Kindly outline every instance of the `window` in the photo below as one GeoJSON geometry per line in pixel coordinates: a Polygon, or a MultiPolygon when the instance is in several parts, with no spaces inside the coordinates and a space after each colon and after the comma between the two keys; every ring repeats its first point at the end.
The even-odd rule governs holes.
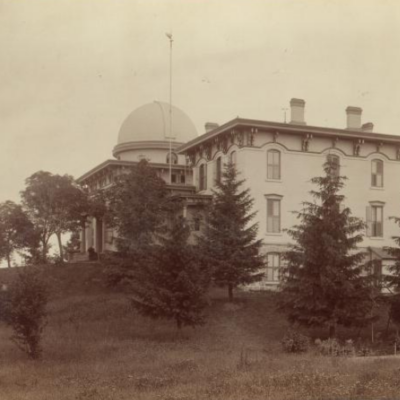
{"type": "Polygon", "coordinates": [[[178,162],[178,158],[177,154],[173,153],[169,153],[167,154],[166,163],[169,164],[170,162],[170,154],[171,156],[171,164],[177,164],[178,162]]]}
{"type": "Polygon", "coordinates": [[[267,153],[267,179],[275,180],[279,180],[280,178],[280,168],[281,170],[280,161],[280,152],[277,150],[269,150],[267,153]]]}
{"type": "Polygon", "coordinates": [[[371,179],[371,186],[374,187],[383,187],[383,161],[375,159],[376,160],[372,160],[372,164],[371,166],[372,170],[371,179]]]}
{"type": "Polygon", "coordinates": [[[236,166],[237,160],[237,156],[236,151],[232,151],[230,155],[230,162],[235,166],[236,166]]]}
{"type": "Polygon", "coordinates": [[[281,210],[281,200],[276,198],[267,198],[267,233],[280,233],[281,231],[281,220],[280,222],[281,216],[280,218],[281,210]]]}
{"type": "Polygon", "coordinates": [[[222,159],[223,158],[219,157],[216,159],[215,170],[215,179],[216,183],[220,183],[221,182],[222,172],[222,159]]]}
{"type": "Polygon", "coordinates": [[[371,206],[367,207],[367,236],[372,237],[383,237],[383,204],[382,203],[378,204],[371,204],[371,206]]]}
{"type": "Polygon", "coordinates": [[[175,173],[172,173],[171,176],[171,183],[175,183],[173,184],[177,183],[177,178],[175,173]]]}
{"type": "Polygon", "coordinates": [[[185,174],[183,173],[181,173],[180,178],[180,182],[181,184],[185,184],[185,174]]]}
{"type": "Polygon", "coordinates": [[[329,154],[327,157],[327,162],[332,163],[332,168],[331,175],[334,177],[339,177],[340,173],[340,157],[334,154],[329,154]]]}
{"type": "Polygon", "coordinates": [[[263,279],[269,282],[278,282],[280,279],[280,255],[277,253],[268,253],[267,256],[267,263],[266,274],[263,279]]]}
{"type": "Polygon", "coordinates": [[[207,188],[207,164],[205,163],[199,166],[199,190],[206,190],[207,188]]]}

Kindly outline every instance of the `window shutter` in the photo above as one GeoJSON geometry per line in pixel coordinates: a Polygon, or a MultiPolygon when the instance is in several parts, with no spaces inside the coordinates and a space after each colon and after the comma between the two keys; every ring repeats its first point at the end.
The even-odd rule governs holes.
{"type": "Polygon", "coordinates": [[[366,235],[367,237],[371,237],[372,235],[372,208],[371,206],[367,206],[366,209],[366,235]]]}

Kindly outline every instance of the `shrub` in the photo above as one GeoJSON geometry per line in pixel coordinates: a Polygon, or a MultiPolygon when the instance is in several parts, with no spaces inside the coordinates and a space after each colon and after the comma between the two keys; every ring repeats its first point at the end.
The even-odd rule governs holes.
{"type": "Polygon", "coordinates": [[[98,254],[93,247],[90,247],[88,250],[88,257],[89,261],[97,261],[98,259],[98,254]]]}
{"type": "Polygon", "coordinates": [[[315,343],[321,355],[338,356],[354,356],[356,352],[355,349],[354,342],[350,339],[345,341],[343,345],[335,338],[331,338],[326,340],[315,339],[315,343]]]}
{"type": "Polygon", "coordinates": [[[281,342],[283,347],[284,351],[290,353],[300,353],[308,351],[310,341],[308,337],[300,333],[293,331],[288,331],[284,336],[281,342]]]}
{"type": "Polygon", "coordinates": [[[10,301],[9,296],[9,292],[5,290],[0,290],[0,322],[3,321],[7,322],[8,318],[10,306],[9,303],[10,301]]]}
{"type": "Polygon", "coordinates": [[[37,359],[41,357],[42,350],[40,343],[46,322],[46,306],[48,299],[48,292],[47,287],[43,280],[41,272],[37,267],[30,266],[21,268],[10,289],[9,308],[7,315],[7,323],[12,327],[14,332],[11,339],[14,343],[32,359],[37,359]]]}

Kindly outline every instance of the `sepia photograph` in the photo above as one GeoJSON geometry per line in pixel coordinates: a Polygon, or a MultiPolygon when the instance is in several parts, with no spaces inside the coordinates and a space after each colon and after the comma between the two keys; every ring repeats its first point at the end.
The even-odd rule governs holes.
{"type": "Polygon", "coordinates": [[[0,400],[400,400],[400,82],[400,4],[395,0],[0,0],[0,400]]]}

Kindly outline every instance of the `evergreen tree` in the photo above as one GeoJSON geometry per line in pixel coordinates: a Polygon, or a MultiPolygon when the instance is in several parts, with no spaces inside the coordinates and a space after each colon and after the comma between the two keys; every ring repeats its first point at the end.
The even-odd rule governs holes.
{"type": "MultiPolygon", "coordinates": [[[[398,247],[386,247],[385,250],[393,257],[395,261],[393,265],[389,269],[390,275],[383,277],[383,282],[390,290],[394,294],[391,297],[389,302],[390,306],[389,316],[396,324],[400,324],[400,236],[394,236],[392,238],[397,246],[398,247]]],[[[400,218],[396,217],[390,217],[396,224],[400,226],[400,218]]]]}
{"type": "Polygon", "coordinates": [[[188,244],[189,230],[181,216],[172,221],[169,235],[160,239],[160,244],[154,247],[152,252],[146,255],[132,272],[131,288],[132,292],[132,304],[141,314],[155,319],[162,318],[175,320],[178,330],[185,326],[196,326],[204,323],[203,310],[207,304],[206,295],[210,279],[210,274],[205,268],[198,251],[195,247],[188,244]]]}
{"type": "MultiPolygon", "coordinates": [[[[389,269],[391,273],[390,275],[384,277],[385,282],[391,290],[400,293],[400,236],[393,236],[392,238],[395,243],[398,247],[385,247],[385,250],[394,258],[395,262],[389,269]]],[[[389,219],[393,220],[396,224],[400,226],[400,218],[396,217],[390,217],[389,219]]]]}
{"type": "Polygon", "coordinates": [[[256,213],[251,211],[254,201],[251,197],[249,189],[240,190],[245,180],[238,180],[238,173],[233,163],[228,163],[224,168],[221,181],[216,181],[216,188],[213,192],[213,200],[207,218],[207,227],[203,236],[199,238],[199,245],[213,269],[213,279],[216,285],[228,288],[229,301],[233,301],[233,290],[239,286],[252,283],[260,280],[262,275],[259,271],[265,264],[264,257],[260,255],[261,240],[256,240],[258,224],[249,225],[256,213]]]}
{"type": "Polygon", "coordinates": [[[324,166],[325,176],[313,178],[311,182],[319,187],[310,192],[315,201],[303,203],[303,210],[296,213],[301,223],[287,232],[294,239],[295,243],[285,255],[288,264],[284,271],[280,299],[280,308],[286,312],[290,321],[307,326],[327,326],[331,337],[335,335],[337,324],[348,326],[365,323],[367,316],[371,314],[373,304],[369,282],[362,275],[362,263],[364,255],[355,248],[363,239],[361,232],[365,225],[360,219],[351,216],[351,210],[343,206],[344,196],[338,193],[343,187],[345,178],[338,175],[338,163],[329,159],[324,166]]]}

